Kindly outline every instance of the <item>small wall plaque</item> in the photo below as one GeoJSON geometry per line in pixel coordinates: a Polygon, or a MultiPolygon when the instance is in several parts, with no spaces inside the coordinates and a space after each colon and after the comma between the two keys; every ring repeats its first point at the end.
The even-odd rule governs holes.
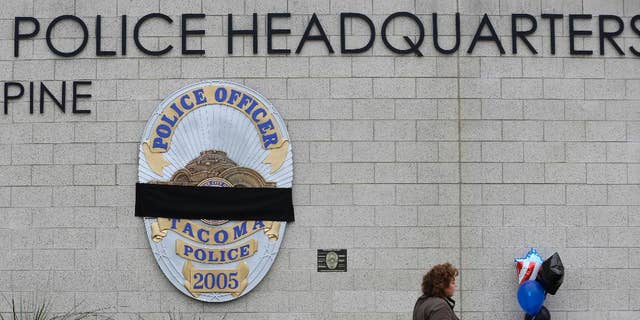
{"type": "Polygon", "coordinates": [[[317,249],[317,272],[347,272],[347,249],[317,249]]]}

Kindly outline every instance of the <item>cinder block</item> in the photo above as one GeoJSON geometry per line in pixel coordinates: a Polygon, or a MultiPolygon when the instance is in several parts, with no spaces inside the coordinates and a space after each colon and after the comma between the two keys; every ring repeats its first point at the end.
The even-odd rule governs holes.
{"type": "Polygon", "coordinates": [[[465,78],[460,80],[460,98],[501,98],[501,90],[500,79],[483,79],[465,78]]]}
{"type": "Polygon", "coordinates": [[[457,79],[453,78],[418,78],[416,81],[416,85],[417,97],[422,98],[457,98],[458,92],[458,83],[457,79]]]}
{"type": "Polygon", "coordinates": [[[524,152],[523,143],[517,142],[482,142],[482,160],[488,162],[523,162],[524,152]]]}
{"type": "Polygon", "coordinates": [[[315,121],[311,120],[307,121],[303,120],[297,120],[295,121],[288,121],[287,128],[291,137],[296,140],[301,141],[325,141],[330,140],[330,121],[315,121]]]}
{"type": "Polygon", "coordinates": [[[597,12],[601,14],[605,14],[622,15],[623,13],[623,3],[627,1],[622,0],[606,1],[605,2],[596,0],[583,0],[583,8],[584,12],[597,12]]]}
{"type": "MultiPolygon", "coordinates": [[[[92,206],[96,205],[95,196],[96,196],[95,192],[94,187],[90,186],[62,186],[60,187],[56,187],[53,191],[53,206],[60,207],[83,207],[92,206]]],[[[114,203],[111,205],[119,205],[114,203]]]]}
{"type": "Polygon", "coordinates": [[[353,119],[353,109],[351,100],[343,99],[320,99],[318,100],[311,100],[309,103],[310,118],[315,119],[353,119]]]}
{"type": "Polygon", "coordinates": [[[353,158],[352,150],[353,148],[351,142],[312,142],[310,145],[310,162],[351,162],[353,158]]]}
{"type": "Polygon", "coordinates": [[[541,100],[538,99],[534,100],[528,100],[524,101],[524,119],[533,120],[563,120],[565,111],[565,105],[563,100],[541,100]]]}
{"type": "Polygon", "coordinates": [[[566,143],[566,149],[567,161],[572,162],[602,162],[606,161],[607,157],[607,144],[603,143],[587,143],[577,142],[575,143],[566,143]]]}
{"type": "Polygon", "coordinates": [[[628,169],[626,164],[599,164],[593,164],[589,163],[591,164],[587,164],[587,184],[622,184],[627,183],[627,177],[628,169]]]}
{"type": "Polygon", "coordinates": [[[12,158],[12,164],[20,165],[37,164],[51,164],[53,159],[53,144],[17,144],[12,146],[11,150],[12,158]]]}
{"type": "Polygon", "coordinates": [[[371,163],[332,163],[331,166],[331,183],[374,183],[374,165],[371,163]]]}
{"type": "Polygon", "coordinates": [[[268,58],[266,61],[266,75],[270,77],[309,77],[309,58],[294,58],[288,57],[284,58],[280,57],[276,57],[272,58],[268,58]]]}
{"type": "Polygon", "coordinates": [[[551,58],[543,59],[537,57],[535,58],[522,58],[523,72],[523,76],[528,77],[553,78],[562,78],[563,76],[564,65],[562,59],[555,58],[551,58]]]}
{"type": "Polygon", "coordinates": [[[396,186],[397,202],[398,205],[429,205],[436,204],[438,199],[437,185],[427,184],[401,184],[396,186]]]}
{"type": "Polygon", "coordinates": [[[5,186],[27,186],[31,185],[32,179],[32,172],[31,166],[26,165],[22,166],[13,165],[11,166],[0,166],[0,185],[5,186]]]}
{"type": "Polygon", "coordinates": [[[636,162],[640,162],[640,143],[631,143],[633,142],[621,143],[617,142],[615,143],[607,143],[606,145],[607,161],[614,162],[627,162],[631,163],[636,162]]]}
{"type": "Polygon", "coordinates": [[[514,78],[521,77],[523,69],[522,62],[521,58],[490,57],[489,57],[485,57],[480,59],[481,65],[481,76],[484,78],[514,78]]]}
{"type": "Polygon", "coordinates": [[[381,141],[389,141],[412,140],[416,140],[416,125],[415,121],[405,120],[379,120],[374,122],[374,139],[381,141]]]}
{"type": "Polygon", "coordinates": [[[353,186],[353,196],[354,204],[359,205],[392,205],[396,203],[395,185],[391,184],[381,184],[358,184],[353,186]]]}
{"type": "MultiPolygon", "coordinates": [[[[352,60],[348,57],[310,57],[308,64],[309,75],[312,77],[348,77],[352,76],[352,60]]],[[[291,58],[286,58],[282,60],[286,62],[291,58]]],[[[299,69],[297,72],[301,72],[299,69]]]]}
{"type": "Polygon", "coordinates": [[[569,100],[565,102],[565,114],[566,120],[605,120],[605,101],[587,101],[573,100],[569,100]]]}
{"type": "Polygon", "coordinates": [[[107,164],[103,165],[78,165],[74,166],[73,171],[73,180],[75,185],[114,185],[116,181],[116,170],[114,165],[107,164]]]}
{"type": "Polygon", "coordinates": [[[53,152],[53,163],[58,164],[90,164],[95,163],[95,144],[81,143],[76,143],[72,144],[58,144],[54,145],[53,152]]]}
{"type": "MultiPolygon", "coordinates": [[[[564,63],[565,73],[566,78],[603,78],[605,73],[605,60],[601,59],[590,59],[571,58],[567,59],[564,59],[564,63]]],[[[589,91],[587,87],[587,92],[589,91]]]]}
{"type": "Polygon", "coordinates": [[[52,187],[42,186],[44,187],[11,187],[10,189],[11,207],[50,207],[52,204],[52,187]]]}
{"type": "MultiPolygon", "coordinates": [[[[54,61],[50,60],[28,60],[26,61],[15,61],[13,64],[13,78],[16,80],[54,80],[54,61]]],[[[34,90],[39,87],[34,85],[34,90]]]]}
{"type": "Polygon", "coordinates": [[[418,140],[440,141],[444,140],[445,141],[457,140],[458,136],[458,122],[449,120],[436,120],[432,121],[418,121],[417,126],[417,136],[418,140]]]}
{"type": "Polygon", "coordinates": [[[330,164],[326,163],[301,163],[294,166],[294,184],[326,184],[330,183],[331,179],[331,169],[330,164]]]}
{"type": "Polygon", "coordinates": [[[500,8],[500,4],[498,0],[483,1],[463,0],[459,2],[459,9],[461,14],[481,15],[484,14],[498,15],[500,8]]]}
{"type": "Polygon", "coordinates": [[[55,60],[55,80],[84,79],[96,79],[97,71],[97,64],[95,59],[72,59],[68,60],[55,60]]]}
{"type": "Polygon", "coordinates": [[[394,142],[353,142],[353,161],[358,162],[391,162],[395,160],[395,146],[394,142]]]}
{"type": "Polygon", "coordinates": [[[480,120],[465,120],[461,121],[460,136],[461,140],[466,141],[501,140],[502,134],[502,125],[500,121],[480,120]]]}
{"type": "Polygon", "coordinates": [[[418,167],[418,183],[458,183],[460,179],[459,178],[459,165],[456,163],[420,163],[418,167]]]}
{"type": "Polygon", "coordinates": [[[543,140],[543,122],[539,121],[503,121],[502,125],[503,127],[503,140],[529,141],[539,141],[543,140]]]}
{"type": "Polygon", "coordinates": [[[549,99],[584,99],[585,95],[584,82],[586,80],[580,79],[544,79],[543,82],[544,98],[549,99]]]}
{"type": "Polygon", "coordinates": [[[332,78],[330,84],[330,96],[333,98],[369,98],[373,97],[373,80],[370,78],[332,78]]]}
{"type": "MultiPolygon", "coordinates": [[[[437,100],[431,99],[399,99],[395,101],[395,119],[438,119],[438,111],[437,100]]],[[[420,89],[418,94],[420,96],[420,89]]]]}
{"type": "Polygon", "coordinates": [[[35,165],[32,167],[31,178],[33,185],[69,185],[73,184],[73,171],[71,165],[35,165]]]}
{"type": "Polygon", "coordinates": [[[416,83],[415,79],[411,78],[373,78],[373,93],[375,98],[411,98],[416,97],[416,83]]]}
{"type": "Polygon", "coordinates": [[[607,185],[567,185],[566,188],[567,200],[567,204],[576,205],[602,205],[607,204],[607,185]]]}
{"type": "Polygon", "coordinates": [[[586,183],[586,176],[587,176],[585,164],[575,163],[577,164],[569,163],[549,163],[545,165],[545,182],[550,183],[586,183]]]}
{"type": "Polygon", "coordinates": [[[266,58],[258,57],[233,57],[229,58],[224,58],[224,73],[225,77],[258,77],[266,75],[266,58]]]}
{"type": "MultiPolygon", "coordinates": [[[[396,107],[392,99],[356,99],[352,100],[353,104],[353,118],[358,119],[394,119],[396,107]]],[[[398,116],[397,119],[405,119],[401,116],[398,116]]],[[[413,118],[412,114],[408,118],[413,118]]],[[[407,101],[413,101],[412,99],[407,101]]]]}
{"type": "Polygon", "coordinates": [[[591,79],[587,79],[585,82],[585,99],[623,99],[625,96],[625,80],[613,80],[591,79]]]}
{"type": "Polygon", "coordinates": [[[542,84],[542,79],[502,79],[502,98],[507,99],[538,99],[543,97],[542,84]]]}
{"type": "Polygon", "coordinates": [[[524,186],[516,184],[482,184],[482,199],[483,203],[488,204],[524,204],[524,186]]]}
{"type": "Polygon", "coordinates": [[[482,102],[482,119],[523,119],[523,102],[518,100],[505,100],[487,99],[483,99],[482,102]]]}
{"type": "MultiPolygon", "coordinates": [[[[401,77],[435,77],[437,73],[436,64],[436,58],[426,57],[405,57],[401,59],[395,59],[395,67],[394,71],[396,76],[401,77]]],[[[419,83],[418,86],[419,89],[419,83]]]]}
{"type": "Polygon", "coordinates": [[[396,142],[396,160],[400,162],[434,162],[438,161],[439,157],[439,152],[438,143],[434,142],[396,142]]]}
{"type": "Polygon", "coordinates": [[[360,141],[362,140],[369,141],[373,140],[373,121],[361,120],[363,121],[344,120],[346,121],[332,121],[332,140],[345,141],[360,141]]]}
{"type": "Polygon", "coordinates": [[[544,123],[544,135],[545,141],[584,141],[586,136],[585,122],[579,121],[549,121],[544,123]]]}
{"type": "Polygon", "coordinates": [[[502,165],[499,163],[462,163],[461,166],[461,178],[463,183],[498,183],[502,182],[502,165]]]}
{"type": "Polygon", "coordinates": [[[394,60],[383,57],[353,57],[351,67],[352,65],[352,77],[383,77],[388,76],[394,73],[394,60]]]}
{"type": "Polygon", "coordinates": [[[315,205],[353,205],[354,192],[351,185],[311,185],[311,203],[315,205]]]}
{"type": "Polygon", "coordinates": [[[374,168],[375,174],[375,182],[379,184],[382,183],[417,183],[417,165],[413,163],[377,163],[374,168]]]}
{"type": "Polygon", "coordinates": [[[545,166],[540,163],[502,163],[503,177],[503,181],[506,183],[543,183],[545,178],[545,166]]]}

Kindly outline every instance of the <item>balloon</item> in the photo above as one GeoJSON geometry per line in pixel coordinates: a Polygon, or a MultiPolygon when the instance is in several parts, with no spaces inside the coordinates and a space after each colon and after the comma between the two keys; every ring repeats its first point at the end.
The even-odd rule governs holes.
{"type": "Polygon", "coordinates": [[[520,285],[517,294],[517,298],[520,305],[522,309],[526,312],[531,315],[536,315],[540,310],[543,305],[545,298],[545,292],[541,284],[534,280],[529,280],[520,285]]]}
{"type": "Polygon", "coordinates": [[[533,315],[526,314],[525,316],[525,320],[549,320],[551,319],[549,310],[544,306],[542,306],[540,310],[537,314],[532,316],[533,315]]]}
{"type": "Polygon", "coordinates": [[[540,271],[538,274],[537,279],[542,285],[546,292],[552,295],[556,295],[555,294],[563,282],[564,274],[564,268],[560,257],[557,252],[542,263],[540,271]]]}
{"type": "Polygon", "coordinates": [[[519,284],[523,284],[525,281],[530,280],[536,279],[539,270],[542,263],[542,258],[538,253],[535,248],[531,248],[527,254],[524,257],[515,259],[516,271],[517,271],[519,284]]]}

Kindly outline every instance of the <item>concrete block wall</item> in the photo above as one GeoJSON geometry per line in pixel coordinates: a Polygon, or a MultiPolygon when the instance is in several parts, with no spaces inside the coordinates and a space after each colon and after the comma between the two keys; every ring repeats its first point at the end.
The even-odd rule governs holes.
{"type": "MultiPolygon", "coordinates": [[[[169,311],[184,318],[227,319],[410,319],[423,273],[434,264],[449,261],[460,267],[456,311],[466,320],[523,318],[517,303],[513,260],[534,245],[545,257],[558,250],[568,268],[564,286],[546,303],[555,319],[640,319],[640,59],[629,54],[620,58],[610,46],[603,57],[597,54],[597,38],[578,40],[579,47],[596,50],[591,57],[569,55],[567,18],[558,23],[557,54],[550,54],[547,24],[539,23],[539,32],[529,37],[540,53],[533,56],[520,43],[520,53],[500,55],[495,46],[480,42],[472,55],[465,53],[483,13],[487,13],[508,50],[511,13],[616,14],[627,20],[640,13],[637,0],[357,0],[267,0],[111,1],[23,0],[0,2],[0,72],[3,81],[47,81],[57,91],[59,81],[92,80],[91,99],[81,103],[91,114],[61,114],[48,98],[44,114],[29,114],[27,100],[11,103],[8,115],[0,115],[0,293],[7,296],[50,299],[59,312],[81,302],[81,309],[102,309],[118,319],[169,319],[169,311]],[[144,125],[159,102],[179,87],[204,79],[226,79],[252,87],[270,100],[286,120],[294,151],[294,199],[297,222],[288,225],[283,246],[272,269],[257,288],[243,298],[224,304],[203,304],[180,293],[165,278],[152,257],[141,219],[133,217],[138,145],[144,125]],[[426,26],[428,36],[421,48],[424,57],[396,55],[384,47],[378,33],[371,51],[355,55],[328,54],[323,44],[309,42],[300,54],[266,55],[265,18],[266,12],[291,12],[291,19],[281,21],[292,33],[274,42],[294,50],[312,13],[316,12],[335,49],[339,52],[339,12],[358,11],[371,17],[379,33],[382,21],[396,10],[416,13],[426,26]],[[13,57],[13,17],[34,15],[44,27],[56,16],[73,13],[88,23],[91,37],[87,47],[77,58],[58,58],[47,49],[43,29],[35,39],[21,42],[19,59],[13,57]],[[163,57],[147,57],[133,46],[130,21],[127,56],[95,57],[95,14],[103,15],[104,47],[120,50],[119,15],[127,15],[131,21],[153,11],[172,16],[174,23],[150,22],[141,41],[151,49],[173,44],[175,49],[163,57]],[[462,23],[461,50],[455,55],[439,55],[430,41],[432,12],[440,14],[444,42],[453,43],[453,14],[460,11],[462,23]],[[206,36],[190,39],[190,46],[207,50],[204,56],[180,56],[179,14],[203,12],[208,16],[192,25],[206,29],[206,36]],[[253,54],[251,38],[234,38],[234,55],[227,54],[227,13],[233,13],[239,28],[248,28],[253,11],[259,13],[259,54],[253,54]],[[349,270],[345,273],[316,273],[316,249],[348,248],[349,270]]],[[[73,48],[81,42],[78,25],[62,23],[53,40],[61,48],[73,48]]],[[[392,42],[417,33],[414,25],[399,20],[391,25],[392,42]]],[[[357,23],[347,25],[348,39],[367,39],[366,27],[357,23]]],[[[639,43],[627,24],[622,36],[623,48],[639,43]]]]}

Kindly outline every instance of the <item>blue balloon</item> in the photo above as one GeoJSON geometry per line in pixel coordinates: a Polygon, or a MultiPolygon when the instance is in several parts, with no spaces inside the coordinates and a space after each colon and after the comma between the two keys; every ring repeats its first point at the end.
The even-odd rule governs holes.
{"type": "Polygon", "coordinates": [[[532,315],[536,315],[540,310],[543,305],[546,295],[543,286],[538,282],[534,280],[530,280],[523,283],[519,288],[517,294],[517,298],[520,305],[523,310],[528,314],[532,315]]]}

